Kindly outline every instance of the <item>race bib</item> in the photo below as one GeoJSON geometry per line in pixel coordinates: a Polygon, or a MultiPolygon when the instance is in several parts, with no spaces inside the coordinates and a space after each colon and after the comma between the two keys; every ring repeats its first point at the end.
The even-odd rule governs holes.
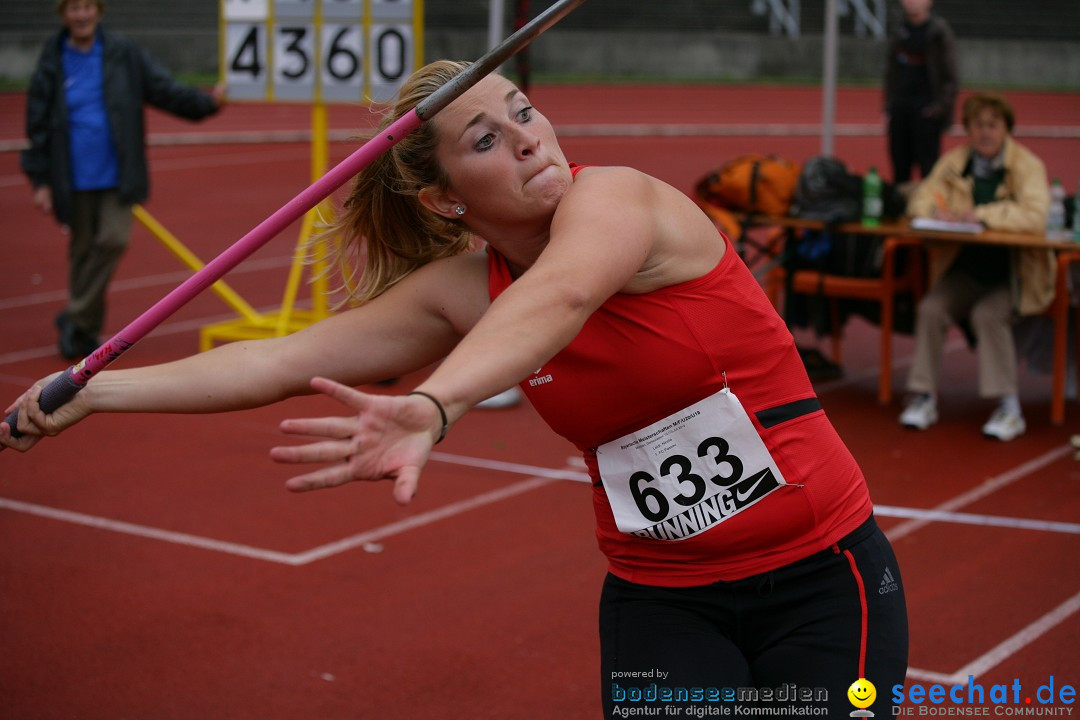
{"type": "Polygon", "coordinates": [[[602,445],[596,450],[599,472],[619,530],[625,533],[659,540],[676,541],[700,534],[751,506],[786,482],[738,399],[727,387],[715,394],[640,430],[602,445]]]}

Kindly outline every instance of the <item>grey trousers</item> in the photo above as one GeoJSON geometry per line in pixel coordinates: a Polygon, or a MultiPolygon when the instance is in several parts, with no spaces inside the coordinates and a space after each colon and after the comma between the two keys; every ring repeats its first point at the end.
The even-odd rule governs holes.
{"type": "Polygon", "coordinates": [[[97,190],[74,193],[69,245],[69,300],[66,313],[77,328],[92,336],[99,335],[104,325],[106,307],[105,298],[107,287],[129,243],[132,223],[131,205],[120,202],[116,190],[97,190]]]}
{"type": "Polygon", "coordinates": [[[939,385],[945,340],[950,326],[962,320],[968,320],[976,339],[979,396],[985,398],[997,398],[1017,394],[1017,356],[1011,327],[1016,322],[1009,285],[985,286],[961,272],[945,275],[923,298],[918,305],[915,332],[916,341],[914,361],[909,372],[907,386],[908,392],[935,394],[939,385]]]}

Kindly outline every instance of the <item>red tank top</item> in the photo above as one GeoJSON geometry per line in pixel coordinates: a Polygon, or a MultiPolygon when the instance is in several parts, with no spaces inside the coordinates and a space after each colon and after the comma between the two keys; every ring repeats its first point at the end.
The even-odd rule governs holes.
{"type": "MultiPolygon", "coordinates": [[[[818,404],[790,333],[726,238],[718,234],[727,251],[718,265],[704,276],[642,295],[614,294],[593,314],[575,339],[520,386],[547,424],[581,450],[592,481],[598,543],[609,560],[611,573],[630,581],[659,586],[692,586],[740,578],[774,569],[829,547],[868,518],[872,507],[861,470],[818,404]],[[598,467],[596,448],[665,419],[724,388],[725,379],[787,484],[696,534],[681,532],[676,523],[660,524],[648,532],[632,534],[619,530],[598,467]]],[[[492,301],[513,281],[505,259],[489,246],[489,285],[492,301]]]]}

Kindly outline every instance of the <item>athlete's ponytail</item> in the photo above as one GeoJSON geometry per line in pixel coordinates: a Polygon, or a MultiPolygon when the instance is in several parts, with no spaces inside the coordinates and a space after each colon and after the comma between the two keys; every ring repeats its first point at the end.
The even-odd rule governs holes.
{"type": "MultiPolygon", "coordinates": [[[[419,267],[434,260],[462,253],[471,248],[472,236],[462,223],[446,219],[426,209],[418,200],[419,190],[430,185],[442,190],[449,189],[446,176],[435,157],[437,138],[437,117],[426,122],[372,162],[356,176],[339,216],[314,238],[313,243],[326,240],[333,246],[347,301],[361,303],[376,297],[419,267]]],[[[405,114],[470,65],[463,62],[437,61],[417,70],[400,89],[397,101],[380,124],[380,131],[405,114]]]]}

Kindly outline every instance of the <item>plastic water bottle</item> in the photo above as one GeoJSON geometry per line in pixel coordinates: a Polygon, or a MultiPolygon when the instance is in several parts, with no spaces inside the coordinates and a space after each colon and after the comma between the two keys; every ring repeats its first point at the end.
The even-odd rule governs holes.
{"type": "Polygon", "coordinates": [[[875,167],[871,166],[868,170],[863,180],[862,225],[870,227],[875,227],[879,225],[883,214],[882,181],[875,167]]]}
{"type": "Polygon", "coordinates": [[[1060,241],[1065,240],[1065,202],[1066,192],[1061,180],[1055,178],[1052,182],[1050,188],[1050,196],[1051,200],[1046,223],[1046,237],[1051,240],[1060,241]]]}

